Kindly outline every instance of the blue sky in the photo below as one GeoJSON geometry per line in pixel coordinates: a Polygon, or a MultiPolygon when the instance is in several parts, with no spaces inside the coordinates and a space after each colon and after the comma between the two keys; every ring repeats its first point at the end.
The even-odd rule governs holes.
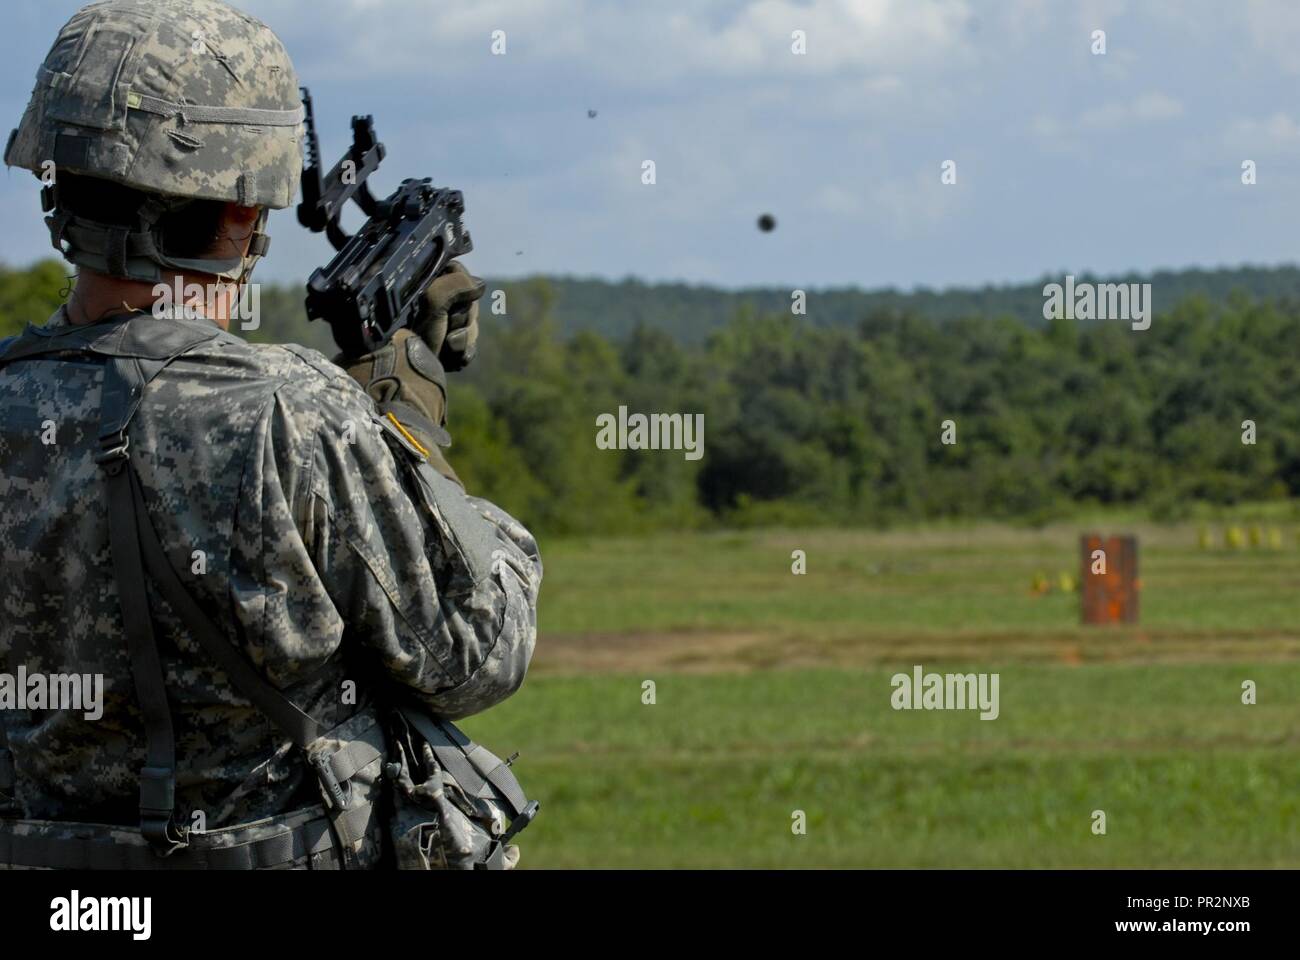
{"type": "MultiPolygon", "coordinates": [[[[603,2],[592,0],[247,0],[237,5],[267,21],[284,39],[315,101],[327,158],[342,153],[351,113],[372,113],[389,153],[378,186],[390,188],[404,176],[426,176],[464,191],[477,250],[466,260],[475,272],[499,278],[537,273],[783,287],[961,285],[1023,281],[1053,273],[1294,262],[1300,245],[1300,4],[1289,0],[810,0],[603,2]],[[1241,161],[1257,163],[1258,184],[1241,185],[1241,161]],[[761,234],[754,222],[763,211],[776,215],[777,230],[761,234]],[[1091,54],[1091,33],[1106,30],[1107,54],[1091,54]],[[940,183],[941,163],[957,162],[957,184],[940,183]],[[790,52],[794,30],[806,31],[806,55],[790,52]],[[641,183],[642,161],[656,162],[657,183],[641,183]],[[505,56],[490,52],[493,30],[506,33],[505,56]]],[[[75,5],[56,0],[9,0],[0,48],[0,125],[16,125],[42,55],[75,5]]],[[[34,177],[13,169],[0,179],[0,261],[18,265],[47,254],[34,177]]],[[[272,218],[273,251],[258,277],[296,282],[329,257],[328,244],[298,228],[291,209],[272,218]]]]}

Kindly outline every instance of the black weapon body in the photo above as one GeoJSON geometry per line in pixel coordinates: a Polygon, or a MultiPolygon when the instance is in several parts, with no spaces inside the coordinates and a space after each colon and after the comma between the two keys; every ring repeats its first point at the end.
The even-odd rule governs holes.
{"type": "Polygon", "coordinates": [[[335,341],[345,356],[359,357],[385,346],[399,329],[411,325],[422,309],[424,290],[451,260],[472,251],[472,240],[463,223],[464,203],[461,191],[434,187],[430,178],[405,180],[389,197],[379,201],[371,194],[367,181],[387,154],[384,145],[376,140],[372,116],[352,117],[353,144],[338,163],[323,174],[310,92],[302,88],[307,134],[307,156],[302,179],[303,198],[297,210],[300,223],[314,232],[324,232],[337,252],[329,264],[314,271],[307,284],[306,307],[309,320],[322,319],[330,323],[335,341]],[[347,234],[338,222],[347,201],[354,200],[369,219],[354,235],[347,234]]]}

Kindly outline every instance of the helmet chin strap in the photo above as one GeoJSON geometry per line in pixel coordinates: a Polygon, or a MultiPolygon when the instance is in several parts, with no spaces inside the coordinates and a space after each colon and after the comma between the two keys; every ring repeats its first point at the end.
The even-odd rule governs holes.
{"type": "MultiPolygon", "coordinates": [[[[257,264],[269,249],[270,239],[265,230],[270,211],[262,208],[252,228],[247,252],[230,258],[172,258],[162,255],[158,258],[161,264],[183,272],[203,273],[215,276],[219,279],[242,286],[248,282],[257,264]]],[[[225,240],[233,246],[237,241],[227,236],[225,240]]]]}
{"type": "Polygon", "coordinates": [[[164,271],[209,275],[240,285],[247,283],[257,263],[269,251],[270,239],[265,230],[270,211],[263,207],[254,223],[246,252],[239,251],[233,238],[223,238],[232,246],[234,255],[227,257],[174,257],[165,252],[165,238],[158,233],[157,224],[164,213],[184,207],[188,201],[153,197],[141,207],[132,226],[117,226],[97,223],[74,215],[59,207],[57,187],[47,187],[43,192],[43,204],[50,215],[46,219],[53,246],[70,262],[113,276],[150,282],[161,281],[164,271]]]}
{"type": "Polygon", "coordinates": [[[229,277],[219,274],[222,279],[229,279],[241,287],[249,281],[254,270],[260,259],[266,255],[270,244],[270,237],[265,231],[270,211],[263,207],[252,229],[247,253],[241,257],[241,264],[238,274],[229,277]]]}
{"type": "MultiPolygon", "coordinates": [[[[250,232],[247,252],[242,254],[238,258],[168,259],[168,265],[185,273],[200,273],[215,277],[221,286],[234,289],[234,302],[227,307],[233,311],[243,299],[245,286],[249,283],[254,269],[269,247],[269,237],[264,231],[270,212],[264,208],[260,212],[250,232]]],[[[237,250],[239,241],[227,235],[224,240],[237,250]]]]}

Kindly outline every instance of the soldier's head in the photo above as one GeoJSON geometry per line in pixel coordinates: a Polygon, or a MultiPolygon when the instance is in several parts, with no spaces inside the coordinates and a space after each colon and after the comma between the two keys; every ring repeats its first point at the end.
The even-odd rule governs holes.
{"type": "Polygon", "coordinates": [[[53,244],[67,260],[94,274],[151,284],[178,274],[201,274],[242,282],[268,247],[264,229],[268,210],[291,205],[301,177],[302,106],[295,69],[281,41],[266,25],[219,0],[109,0],[84,7],[63,27],[39,70],[30,102],[4,153],[5,164],[30,170],[43,181],[43,201],[53,244]]]}

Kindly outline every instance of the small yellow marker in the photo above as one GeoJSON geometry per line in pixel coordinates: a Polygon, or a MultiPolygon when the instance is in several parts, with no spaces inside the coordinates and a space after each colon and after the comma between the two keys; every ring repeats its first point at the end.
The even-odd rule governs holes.
{"type": "Polygon", "coordinates": [[[399,431],[404,438],[420,453],[427,458],[430,455],[428,450],[400,423],[393,413],[388,412],[385,416],[399,431]]]}

